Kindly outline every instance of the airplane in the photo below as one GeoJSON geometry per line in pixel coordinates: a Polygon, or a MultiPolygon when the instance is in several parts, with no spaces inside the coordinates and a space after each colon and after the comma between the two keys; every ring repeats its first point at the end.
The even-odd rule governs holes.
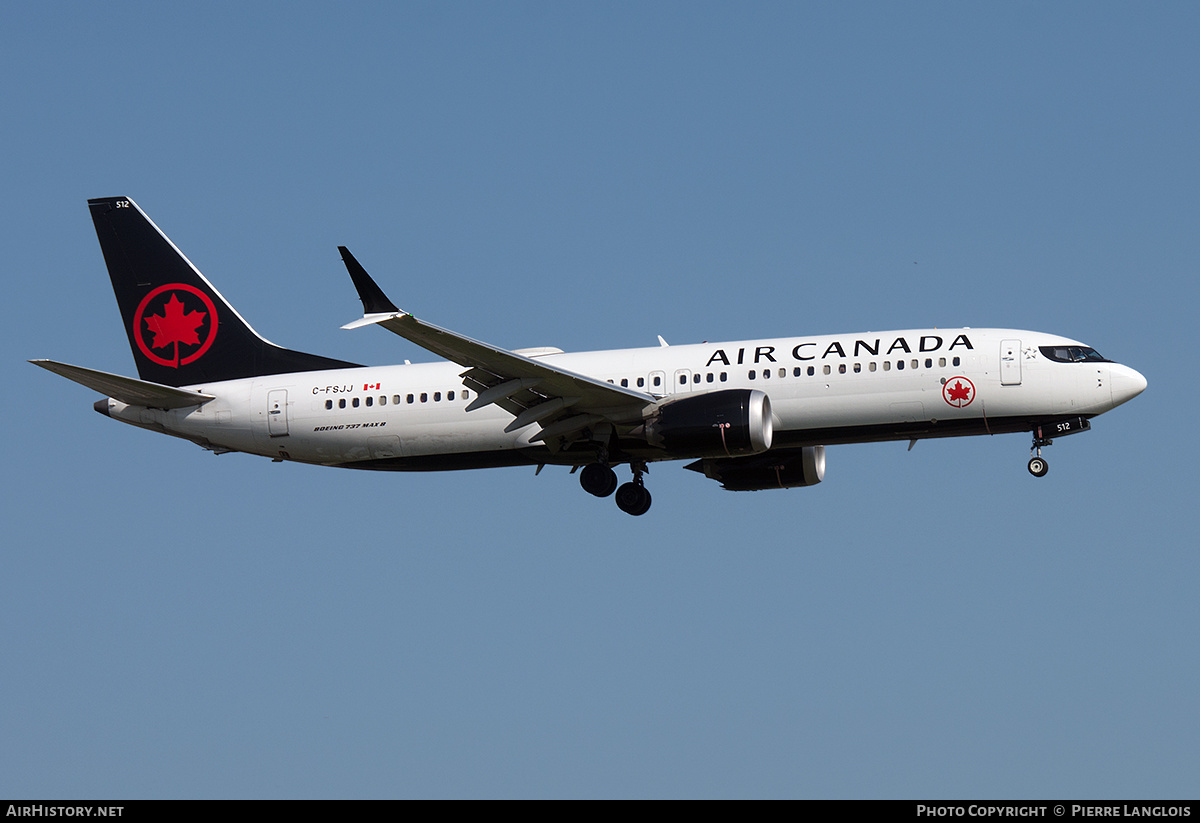
{"type": "Polygon", "coordinates": [[[735,491],[805,487],[824,480],[827,445],[919,439],[1026,432],[1033,436],[1028,471],[1039,478],[1049,470],[1041,451],[1055,438],[1090,430],[1090,419],[1134,398],[1148,386],[1143,375],[1070,338],[1030,331],[1006,329],[918,329],[675,345],[570,353],[552,347],[507,350],[437,327],[397,308],[346,247],[338,247],[365,313],[342,328],[380,326],[444,359],[431,363],[367,366],[279,347],[260,337],[134,201],[124,196],[88,200],[140,380],[49,360],[28,361],[105,395],[93,408],[110,418],[196,443],[215,453],[241,452],[322,466],[391,471],[439,471],[511,466],[564,466],[579,472],[582,489],[598,498],[614,495],[619,509],[642,516],[652,504],[644,479],[651,463],[675,460],[735,491]],[[633,479],[620,484],[614,467],[628,465],[633,479]]]}

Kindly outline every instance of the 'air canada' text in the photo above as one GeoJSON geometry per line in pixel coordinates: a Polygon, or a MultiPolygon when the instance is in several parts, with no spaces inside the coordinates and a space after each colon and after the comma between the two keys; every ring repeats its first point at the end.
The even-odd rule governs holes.
{"type": "MultiPolygon", "coordinates": [[[[835,340],[827,344],[822,352],[820,343],[812,342],[800,342],[791,348],[791,359],[798,361],[807,361],[819,359],[890,355],[900,352],[908,354],[934,352],[942,349],[945,340],[939,335],[921,335],[915,343],[902,336],[894,338],[887,347],[883,347],[885,338],[876,338],[872,340],[855,339],[852,343],[835,340]]],[[[777,362],[775,345],[759,345],[750,352],[744,347],[737,349],[733,361],[724,349],[717,349],[706,363],[706,367],[718,363],[728,366],[765,362],[777,362]]],[[[944,350],[951,351],[960,347],[970,350],[974,348],[966,334],[958,334],[944,350]]]]}

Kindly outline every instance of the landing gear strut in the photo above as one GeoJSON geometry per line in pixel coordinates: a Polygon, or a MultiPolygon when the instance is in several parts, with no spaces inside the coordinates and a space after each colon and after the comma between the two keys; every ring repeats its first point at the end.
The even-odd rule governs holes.
{"type": "Polygon", "coordinates": [[[633,480],[620,486],[616,493],[616,502],[619,509],[633,516],[640,516],[648,511],[652,502],[650,492],[644,487],[642,475],[647,471],[645,463],[631,463],[634,474],[633,480]]]}
{"type": "Polygon", "coordinates": [[[1043,437],[1041,427],[1037,427],[1034,431],[1034,436],[1033,443],[1031,447],[1031,457],[1027,465],[1028,470],[1034,477],[1044,477],[1048,472],[1048,463],[1041,455],[1041,451],[1042,447],[1048,447],[1053,443],[1052,439],[1043,437]]]}

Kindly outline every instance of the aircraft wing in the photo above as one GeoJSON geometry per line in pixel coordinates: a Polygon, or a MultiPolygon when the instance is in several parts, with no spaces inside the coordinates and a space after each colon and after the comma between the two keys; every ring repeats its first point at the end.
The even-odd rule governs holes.
{"type": "Polygon", "coordinates": [[[129,405],[163,409],[171,409],[202,405],[214,399],[212,395],[150,382],[49,360],[40,359],[29,362],[129,405]]]}
{"type": "Polygon", "coordinates": [[[487,344],[420,320],[411,314],[397,309],[346,248],[338,247],[364,304],[364,317],[343,327],[349,329],[372,325],[379,325],[441,357],[468,368],[461,374],[464,384],[478,393],[467,407],[468,412],[493,403],[516,416],[506,431],[514,431],[534,423],[541,424],[541,429],[531,440],[542,440],[553,448],[568,443],[584,430],[602,423],[619,424],[641,423],[642,408],[657,401],[654,396],[554,366],[538,359],[487,344]]]}

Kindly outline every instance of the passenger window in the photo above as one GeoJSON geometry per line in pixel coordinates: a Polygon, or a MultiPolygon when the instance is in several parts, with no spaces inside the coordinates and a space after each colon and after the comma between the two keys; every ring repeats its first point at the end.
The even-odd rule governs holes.
{"type": "Polygon", "coordinates": [[[408,394],[406,399],[408,404],[413,404],[415,400],[415,398],[413,394],[408,394]]]}
{"type": "Polygon", "coordinates": [[[940,357],[938,363],[939,367],[945,367],[946,365],[946,360],[944,357],[940,357]]]}
{"type": "Polygon", "coordinates": [[[342,409],[346,408],[346,399],[343,398],[339,399],[338,404],[339,408],[342,409]]]}
{"type": "Polygon", "coordinates": [[[960,357],[956,356],[953,359],[952,364],[956,367],[960,366],[961,362],[960,357]]]}
{"type": "Polygon", "coordinates": [[[884,361],[883,364],[883,371],[890,371],[891,367],[891,365],[890,361],[884,361]]]}
{"type": "Polygon", "coordinates": [[[622,378],[619,384],[623,387],[628,387],[628,379],[626,378],[622,378]]]}
{"type": "Polygon", "coordinates": [[[714,377],[713,373],[707,373],[706,378],[706,382],[711,383],[715,382],[714,381],[714,377]]]}
{"type": "Polygon", "coordinates": [[[434,403],[435,402],[440,402],[441,398],[441,392],[435,392],[433,396],[434,403]]]}
{"type": "Polygon", "coordinates": [[[661,384],[661,376],[656,375],[653,379],[653,385],[658,388],[661,384]]]}
{"type": "Polygon", "coordinates": [[[753,380],[755,379],[757,372],[753,370],[752,370],[748,372],[748,379],[753,380]]]}
{"type": "Polygon", "coordinates": [[[721,382],[727,382],[727,373],[725,372],[721,372],[719,376],[720,383],[721,382]]]}
{"type": "Polygon", "coordinates": [[[447,400],[452,402],[455,398],[455,392],[450,390],[447,394],[447,400]]]}
{"type": "Polygon", "coordinates": [[[687,377],[684,373],[679,376],[679,381],[680,385],[685,385],[687,381],[687,377]]]}
{"type": "Polygon", "coordinates": [[[365,400],[366,406],[368,407],[372,407],[373,405],[373,397],[371,396],[367,396],[365,400]]]}
{"type": "Polygon", "coordinates": [[[823,375],[827,375],[831,374],[831,368],[829,365],[825,365],[824,367],[823,365],[823,375]]]}
{"type": "Polygon", "coordinates": [[[933,362],[931,358],[927,358],[925,361],[925,368],[932,368],[933,364],[933,362]]]}
{"type": "Polygon", "coordinates": [[[398,395],[394,395],[392,401],[394,405],[399,405],[401,402],[401,397],[398,395]]]}
{"type": "Polygon", "coordinates": [[[428,402],[428,394],[426,393],[421,393],[420,396],[420,403],[424,403],[428,402]]]}
{"type": "Polygon", "coordinates": [[[771,373],[769,369],[765,369],[762,371],[762,375],[763,379],[768,379],[771,377],[771,373]]]}
{"type": "Polygon", "coordinates": [[[903,370],[905,366],[905,361],[901,360],[898,360],[896,366],[897,370],[903,370]]]}
{"type": "Polygon", "coordinates": [[[357,396],[352,399],[352,406],[357,409],[360,405],[360,400],[357,396]]]}
{"type": "Polygon", "coordinates": [[[807,369],[807,375],[810,376],[814,376],[815,374],[815,367],[813,366],[808,366],[807,369]]]}
{"type": "Polygon", "coordinates": [[[877,368],[877,363],[873,361],[868,364],[868,372],[875,372],[877,368]]]}
{"type": "Polygon", "coordinates": [[[802,376],[803,372],[802,367],[795,367],[792,374],[796,377],[802,376]]]}
{"type": "Polygon", "coordinates": [[[853,365],[853,369],[854,373],[860,373],[862,369],[860,363],[856,363],[853,365]]]}
{"type": "Polygon", "coordinates": [[[645,384],[645,379],[641,377],[637,378],[637,387],[639,388],[643,388],[645,384]]]}
{"type": "Polygon", "coordinates": [[[469,398],[469,393],[467,390],[463,390],[461,396],[461,400],[465,400],[469,398]]]}
{"type": "Polygon", "coordinates": [[[919,368],[919,360],[915,359],[914,358],[911,362],[911,366],[914,370],[915,369],[919,368]]]}
{"type": "Polygon", "coordinates": [[[325,405],[325,409],[329,410],[333,408],[333,401],[331,400],[326,400],[325,405]]]}
{"type": "Polygon", "coordinates": [[[379,405],[384,406],[387,404],[387,397],[383,395],[382,394],[379,398],[379,405]]]}
{"type": "Polygon", "coordinates": [[[697,384],[701,382],[701,375],[700,373],[696,373],[693,377],[693,383],[697,384]]]}
{"type": "Polygon", "coordinates": [[[845,364],[839,364],[838,370],[839,374],[845,374],[847,370],[845,364]]]}

